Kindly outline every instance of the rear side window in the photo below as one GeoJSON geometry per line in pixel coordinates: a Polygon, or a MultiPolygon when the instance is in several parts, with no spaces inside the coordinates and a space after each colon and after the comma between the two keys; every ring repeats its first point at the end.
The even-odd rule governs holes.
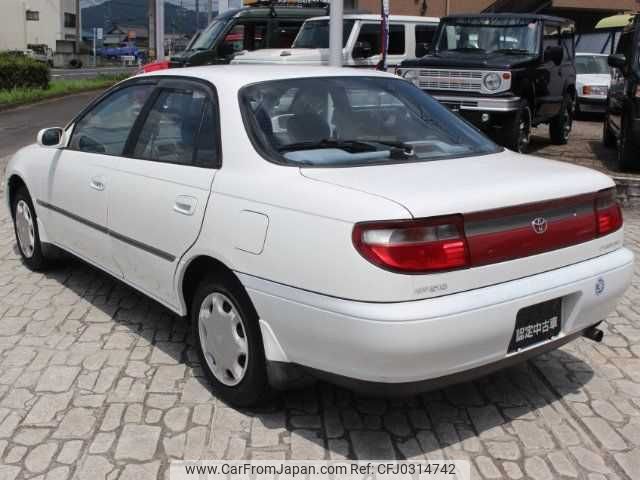
{"type": "Polygon", "coordinates": [[[164,89],[156,99],[143,124],[132,153],[135,158],[169,163],[216,168],[218,164],[217,131],[214,105],[206,93],[198,89],[190,90],[164,89]]]}
{"type": "Polygon", "coordinates": [[[119,156],[123,155],[127,140],[136,121],[154,87],[150,85],[134,85],[116,91],[100,102],[77,122],[69,145],[70,149],[84,152],[119,156]]]}
{"type": "Polygon", "coordinates": [[[560,46],[560,31],[558,26],[550,24],[545,24],[544,28],[543,47],[543,51],[550,47],[560,46]]]}

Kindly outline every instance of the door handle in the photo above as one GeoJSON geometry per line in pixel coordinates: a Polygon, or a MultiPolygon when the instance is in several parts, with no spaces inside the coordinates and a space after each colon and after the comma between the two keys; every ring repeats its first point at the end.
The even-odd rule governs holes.
{"type": "Polygon", "coordinates": [[[105,184],[102,178],[100,177],[93,177],[90,182],[90,187],[98,191],[104,191],[105,189],[105,184]]]}
{"type": "Polygon", "coordinates": [[[197,203],[197,199],[190,196],[181,195],[177,196],[173,208],[175,212],[185,215],[189,216],[194,215],[197,203]]]}

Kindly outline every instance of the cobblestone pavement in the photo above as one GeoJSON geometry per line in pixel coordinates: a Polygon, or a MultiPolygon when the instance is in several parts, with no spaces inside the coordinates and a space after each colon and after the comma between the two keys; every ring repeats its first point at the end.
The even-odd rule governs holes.
{"type": "MultiPolygon", "coordinates": [[[[170,459],[194,458],[312,459],[335,458],[384,459],[471,459],[473,479],[526,478],[537,480],[572,478],[591,480],[640,479],[640,268],[636,272],[633,285],[604,326],[606,334],[602,345],[580,339],[549,355],[476,381],[415,397],[387,400],[363,398],[326,384],[282,395],[261,411],[241,411],[228,407],[210,394],[183,321],[142,295],[81,262],[71,261],[46,274],[30,273],[18,259],[10,219],[0,193],[0,443],[0,480],[33,478],[39,480],[142,480],[167,477],[170,459]]],[[[627,243],[640,258],[640,211],[626,211],[627,243]]]]}

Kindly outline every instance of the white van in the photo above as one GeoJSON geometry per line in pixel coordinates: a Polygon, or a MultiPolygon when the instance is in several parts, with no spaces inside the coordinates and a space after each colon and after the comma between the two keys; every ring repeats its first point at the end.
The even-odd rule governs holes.
{"type": "MultiPolygon", "coordinates": [[[[311,18],[306,20],[299,32],[291,48],[279,49],[265,49],[257,51],[238,53],[231,64],[275,64],[298,65],[327,65],[329,58],[329,16],[311,18]]],[[[426,54],[430,46],[439,23],[439,18],[427,17],[391,15],[389,19],[389,43],[387,59],[387,65],[390,70],[405,60],[419,58],[426,54]]],[[[381,43],[381,16],[369,14],[349,14],[344,16],[343,39],[344,66],[357,67],[376,67],[380,61],[381,43]]]]}

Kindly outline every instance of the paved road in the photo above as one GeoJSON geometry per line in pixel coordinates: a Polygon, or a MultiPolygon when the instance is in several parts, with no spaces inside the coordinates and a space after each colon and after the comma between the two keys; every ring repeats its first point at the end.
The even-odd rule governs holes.
{"type": "MultiPolygon", "coordinates": [[[[39,129],[55,126],[63,126],[69,121],[86,105],[101,92],[90,92],[44,102],[34,106],[24,107],[0,113],[0,159],[12,154],[20,148],[35,142],[35,138],[39,129]]],[[[0,172],[4,172],[4,165],[0,162],[0,172]]]]}
{"type": "MultiPolygon", "coordinates": [[[[551,354],[480,380],[420,396],[390,400],[364,398],[326,384],[280,396],[260,411],[243,411],[228,407],[210,394],[185,323],[161,306],[84,263],[71,261],[46,274],[33,274],[24,268],[16,254],[10,218],[0,197],[0,479],[28,479],[47,473],[45,480],[111,480],[168,478],[166,471],[170,459],[195,458],[313,459],[324,458],[396,459],[471,459],[473,479],[556,479],[607,480],[640,479],[640,268],[636,268],[632,287],[605,325],[606,335],[602,345],[580,339],[551,354]]],[[[627,211],[627,243],[640,258],[640,211],[627,211]]]]}
{"type": "Polygon", "coordinates": [[[134,74],[138,69],[137,65],[136,67],[107,67],[93,68],[87,67],[79,69],[52,69],[51,74],[52,80],[71,79],[89,79],[96,78],[101,75],[134,74]]]}

